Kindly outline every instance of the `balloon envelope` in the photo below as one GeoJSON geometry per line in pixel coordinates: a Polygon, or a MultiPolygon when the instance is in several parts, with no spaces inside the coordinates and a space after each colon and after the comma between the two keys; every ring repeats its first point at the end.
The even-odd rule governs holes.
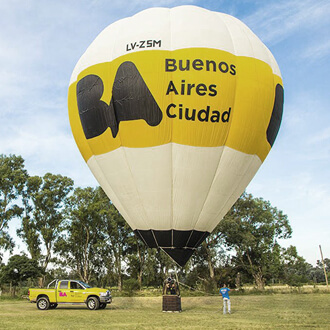
{"type": "Polygon", "coordinates": [[[187,262],[194,251],[215,227],[239,197],[253,177],[271,149],[279,129],[283,107],[283,86],[280,71],[274,57],[267,48],[249,28],[234,17],[192,6],[183,6],[170,9],[158,8],[149,9],[111,24],[95,39],[77,63],[70,81],[68,101],[70,122],[74,137],[82,155],[96,178],[111,200],[138,236],[150,247],[160,247],[182,266],[187,262]]]}

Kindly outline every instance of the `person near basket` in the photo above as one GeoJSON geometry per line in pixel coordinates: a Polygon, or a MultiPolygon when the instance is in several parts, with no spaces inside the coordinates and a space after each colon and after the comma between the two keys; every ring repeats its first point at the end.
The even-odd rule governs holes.
{"type": "Polygon", "coordinates": [[[229,294],[230,289],[224,284],[222,288],[220,289],[219,294],[221,294],[223,299],[223,314],[226,314],[227,310],[230,315],[231,313],[231,306],[229,294]]]}

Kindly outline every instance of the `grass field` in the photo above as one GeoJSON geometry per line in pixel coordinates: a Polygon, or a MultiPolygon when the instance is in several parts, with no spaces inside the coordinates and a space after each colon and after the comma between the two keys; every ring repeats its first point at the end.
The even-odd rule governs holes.
{"type": "Polygon", "coordinates": [[[39,311],[35,304],[31,304],[26,301],[8,300],[0,300],[0,329],[138,329],[282,329],[330,329],[330,294],[275,294],[271,295],[256,295],[232,296],[232,315],[222,315],[220,296],[207,297],[182,297],[182,313],[161,313],[162,297],[119,297],[114,299],[113,303],[104,310],[90,311],[84,306],[61,306],[54,310],[39,311]]]}

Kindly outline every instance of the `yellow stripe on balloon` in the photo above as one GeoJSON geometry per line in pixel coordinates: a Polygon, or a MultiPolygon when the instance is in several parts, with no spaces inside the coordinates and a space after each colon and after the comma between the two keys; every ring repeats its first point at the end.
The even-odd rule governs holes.
{"type": "Polygon", "coordinates": [[[275,96],[275,86],[282,83],[281,77],[274,74],[270,66],[261,60],[249,57],[237,56],[225,51],[206,48],[188,48],[171,51],[152,50],[127,54],[111,61],[90,66],[78,75],[78,80],[69,86],[69,114],[72,131],[81,153],[86,161],[93,155],[100,155],[114,150],[122,146],[133,148],[140,148],[157,146],[173,142],[179,144],[200,147],[209,147],[226,146],[246,154],[257,155],[262,162],[266,157],[271,147],[267,140],[266,133],[272,113],[275,96]],[[164,115],[158,126],[150,126],[143,119],[120,122],[118,135],[114,138],[109,127],[103,134],[87,140],[83,131],[78,111],[76,91],[77,82],[84,77],[91,74],[99,76],[104,83],[104,91],[101,100],[110,105],[112,94],[112,88],[118,67],[126,61],[133,62],[164,115]]]}

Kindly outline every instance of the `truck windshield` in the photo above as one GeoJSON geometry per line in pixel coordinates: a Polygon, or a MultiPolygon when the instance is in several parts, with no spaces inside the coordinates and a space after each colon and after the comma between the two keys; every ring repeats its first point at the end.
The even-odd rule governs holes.
{"type": "Polygon", "coordinates": [[[91,288],[91,286],[90,285],[85,283],[81,281],[78,282],[81,284],[86,288],[91,288]]]}

